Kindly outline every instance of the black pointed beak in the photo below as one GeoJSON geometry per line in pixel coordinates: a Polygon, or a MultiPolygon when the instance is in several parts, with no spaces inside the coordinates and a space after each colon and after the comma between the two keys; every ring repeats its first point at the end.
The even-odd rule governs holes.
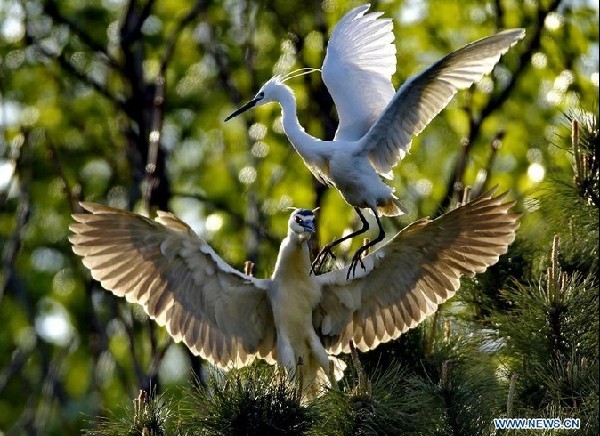
{"type": "Polygon", "coordinates": [[[224,122],[226,122],[231,119],[250,109],[254,107],[259,100],[259,99],[254,98],[256,99],[251,100],[236,110],[231,114],[227,117],[225,118],[224,122]]]}
{"type": "Polygon", "coordinates": [[[301,225],[307,232],[314,233],[316,229],[315,230],[315,225],[314,221],[305,221],[301,223],[301,225]]]}

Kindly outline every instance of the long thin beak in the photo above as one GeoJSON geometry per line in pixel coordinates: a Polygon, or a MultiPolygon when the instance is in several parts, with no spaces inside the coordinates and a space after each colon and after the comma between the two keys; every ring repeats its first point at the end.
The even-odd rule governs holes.
{"type": "Polygon", "coordinates": [[[225,118],[224,122],[226,122],[231,119],[250,109],[254,107],[259,100],[255,98],[255,99],[251,100],[236,110],[231,114],[229,116],[225,118]]]}

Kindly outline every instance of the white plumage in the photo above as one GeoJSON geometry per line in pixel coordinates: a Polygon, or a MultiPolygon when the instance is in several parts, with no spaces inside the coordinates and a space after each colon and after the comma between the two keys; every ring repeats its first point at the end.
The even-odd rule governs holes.
{"type": "Polygon", "coordinates": [[[514,239],[519,215],[508,213],[514,202],[502,202],[503,194],[494,198],[490,192],[433,220],[423,219],[411,224],[378,249],[364,258],[365,270],[359,270],[353,279],[346,280],[349,267],[316,276],[310,275],[310,258],[306,241],[314,230],[314,214],[308,210],[296,209],[290,216],[287,236],[282,242],[272,278],[258,279],[240,272],[228,265],[206,242],[172,214],[160,211],[155,220],[121,210],[90,203],[81,204],[89,213],[72,215],[77,222],[70,226],[73,250],[104,288],[142,306],[147,314],[167,330],[176,342],[183,341],[192,352],[223,368],[245,366],[257,358],[282,365],[292,375],[300,358],[305,394],[313,397],[327,380],[330,362],[337,364],[338,378],[343,365],[333,356],[349,352],[350,340],[363,352],[398,337],[421,322],[458,290],[461,276],[478,274],[496,262],[514,239]]]}
{"type": "Polygon", "coordinates": [[[364,252],[384,238],[385,233],[379,218],[380,214],[392,216],[406,212],[392,190],[381,178],[392,178],[391,170],[409,151],[413,136],[421,132],[428,124],[449,102],[458,90],[467,88],[491,71],[504,53],[525,36],[525,29],[510,29],[474,42],[444,57],[420,73],[410,78],[395,92],[390,79],[396,68],[396,53],[391,19],[379,19],[381,12],[366,13],[370,6],[364,5],[349,12],[338,22],[331,35],[322,69],[322,77],[336,105],[339,122],[334,141],[322,141],[306,133],[297,119],[295,98],[292,90],[283,83],[291,77],[276,76],[265,83],[253,99],[227,117],[226,121],[253,107],[272,102],[279,102],[282,109],[283,128],[288,138],[313,174],[322,182],[337,188],[346,202],[354,207],[362,222],[361,229],[325,245],[313,265],[318,270],[337,244],[368,231],[369,225],[360,209],[365,207],[375,214],[379,231],[378,236],[354,253],[349,274],[354,272],[364,252]]]}

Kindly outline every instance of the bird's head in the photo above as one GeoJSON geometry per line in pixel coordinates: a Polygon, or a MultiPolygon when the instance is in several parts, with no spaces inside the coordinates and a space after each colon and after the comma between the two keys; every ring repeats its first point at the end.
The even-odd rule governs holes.
{"type": "Polygon", "coordinates": [[[284,76],[276,75],[263,84],[252,100],[249,101],[229,115],[224,121],[227,121],[254,107],[258,107],[271,102],[277,101],[281,101],[282,94],[280,93],[287,91],[291,93],[291,90],[285,84],[286,81],[296,77],[316,71],[321,71],[316,69],[303,69],[299,70],[296,70],[284,76]]]}
{"type": "Polygon", "coordinates": [[[277,96],[280,89],[285,86],[280,76],[274,76],[265,83],[258,91],[254,98],[236,110],[225,119],[225,122],[254,107],[258,107],[270,102],[277,101],[277,96]]]}
{"type": "Polygon", "coordinates": [[[307,238],[311,236],[315,231],[315,214],[313,211],[306,209],[295,209],[292,213],[289,219],[288,223],[289,231],[295,234],[301,238],[307,238]]]}

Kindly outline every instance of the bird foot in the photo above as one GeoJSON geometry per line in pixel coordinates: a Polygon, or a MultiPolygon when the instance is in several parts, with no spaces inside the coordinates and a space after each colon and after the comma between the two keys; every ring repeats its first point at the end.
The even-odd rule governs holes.
{"type": "Polygon", "coordinates": [[[368,250],[368,246],[361,246],[355,253],[352,258],[352,260],[347,271],[346,280],[350,280],[350,273],[353,279],[355,276],[355,270],[360,263],[361,268],[366,271],[366,268],[362,260],[363,253],[368,250]]]}
{"type": "Polygon", "coordinates": [[[329,257],[331,257],[333,261],[337,258],[331,249],[332,247],[327,243],[322,249],[311,264],[311,272],[309,273],[316,275],[322,272],[322,268],[329,257]]]}

